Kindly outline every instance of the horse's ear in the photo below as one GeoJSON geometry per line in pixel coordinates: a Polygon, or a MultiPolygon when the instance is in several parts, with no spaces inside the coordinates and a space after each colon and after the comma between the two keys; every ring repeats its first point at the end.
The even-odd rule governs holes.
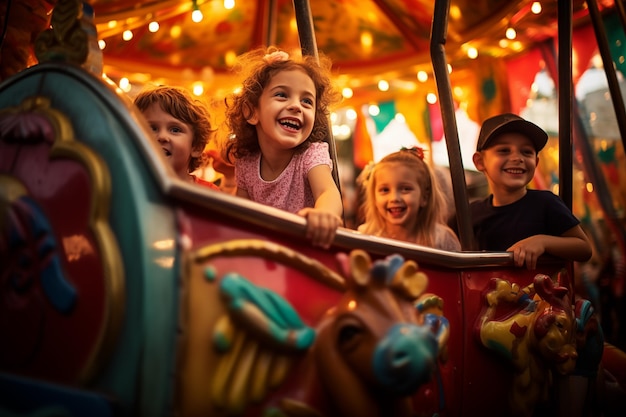
{"type": "Polygon", "coordinates": [[[350,260],[351,274],[353,278],[357,285],[364,286],[369,282],[369,278],[371,266],[371,259],[366,251],[360,250],[353,250],[350,255],[350,260]]]}
{"type": "Polygon", "coordinates": [[[539,295],[550,304],[564,309],[568,308],[569,301],[566,297],[569,292],[567,288],[554,283],[551,277],[543,274],[537,274],[534,279],[534,287],[539,295]]]}
{"type": "Polygon", "coordinates": [[[338,262],[338,265],[342,274],[344,278],[349,278],[350,276],[350,258],[347,253],[342,252],[340,252],[336,254],[336,258],[338,262]]]}
{"type": "Polygon", "coordinates": [[[404,295],[411,299],[414,299],[420,296],[426,288],[428,284],[428,279],[425,273],[421,272],[417,264],[413,261],[409,260],[402,265],[394,275],[391,285],[394,288],[399,289],[402,293],[404,295]]]}

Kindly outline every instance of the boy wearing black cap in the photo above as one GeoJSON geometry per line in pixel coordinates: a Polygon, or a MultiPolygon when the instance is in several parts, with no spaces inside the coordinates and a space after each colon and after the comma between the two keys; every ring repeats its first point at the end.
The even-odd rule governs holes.
{"type": "Polygon", "coordinates": [[[533,178],[539,160],[538,153],[546,145],[548,134],[536,125],[516,115],[508,113],[488,118],[482,125],[473,161],[477,169],[484,173],[492,194],[482,201],[473,202],[470,206],[474,231],[479,250],[504,251],[514,252],[515,265],[535,269],[538,257],[545,253],[569,260],[584,262],[591,258],[591,246],[578,220],[560,198],[549,191],[526,189],[533,178]]]}

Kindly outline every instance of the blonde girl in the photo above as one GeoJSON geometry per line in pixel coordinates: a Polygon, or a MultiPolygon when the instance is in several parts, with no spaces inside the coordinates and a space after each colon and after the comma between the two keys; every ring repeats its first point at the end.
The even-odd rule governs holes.
{"type": "Polygon", "coordinates": [[[455,234],[445,223],[447,210],[433,173],[424,160],[424,152],[420,147],[408,148],[388,155],[372,167],[365,183],[365,223],[359,226],[358,231],[364,233],[411,242],[440,249],[455,251],[460,250],[460,244],[455,234]]]}

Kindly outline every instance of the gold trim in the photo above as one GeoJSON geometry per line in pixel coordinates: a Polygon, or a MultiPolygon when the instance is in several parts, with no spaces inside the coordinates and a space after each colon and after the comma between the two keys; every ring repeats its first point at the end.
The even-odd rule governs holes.
{"type": "Polygon", "coordinates": [[[292,267],[333,288],[338,290],[345,291],[346,287],[344,278],[327,267],[315,259],[307,257],[287,247],[268,241],[256,239],[237,239],[206,246],[195,251],[191,258],[193,262],[200,263],[214,257],[221,256],[231,257],[240,256],[257,256],[270,259],[288,266],[292,267]]]}

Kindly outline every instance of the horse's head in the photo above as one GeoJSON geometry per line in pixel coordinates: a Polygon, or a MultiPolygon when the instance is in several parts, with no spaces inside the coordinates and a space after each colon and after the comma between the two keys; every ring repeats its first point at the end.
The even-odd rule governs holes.
{"type": "MultiPolygon", "coordinates": [[[[576,349],[575,330],[576,322],[571,305],[567,287],[555,285],[549,276],[538,274],[534,280],[534,286],[542,300],[538,308],[538,316],[533,327],[536,348],[544,359],[554,364],[555,370],[564,375],[571,373],[574,369],[578,355],[576,349]]],[[[563,278],[560,273],[559,278],[563,278]]]]}
{"type": "MultiPolygon", "coordinates": [[[[320,327],[315,346],[316,358],[323,384],[329,388],[343,391],[343,387],[351,387],[350,391],[355,393],[355,400],[362,403],[356,410],[369,408],[368,412],[360,415],[370,415],[376,407],[376,396],[396,398],[406,396],[416,391],[421,384],[429,380],[435,366],[438,351],[437,340],[429,326],[424,325],[414,303],[427,286],[427,278],[413,261],[404,262],[401,256],[394,256],[372,263],[366,252],[353,250],[349,258],[344,255],[340,257],[347,279],[348,289],[339,304],[328,312],[320,327]]],[[[344,395],[341,400],[345,404],[350,402],[344,395]]]]}

